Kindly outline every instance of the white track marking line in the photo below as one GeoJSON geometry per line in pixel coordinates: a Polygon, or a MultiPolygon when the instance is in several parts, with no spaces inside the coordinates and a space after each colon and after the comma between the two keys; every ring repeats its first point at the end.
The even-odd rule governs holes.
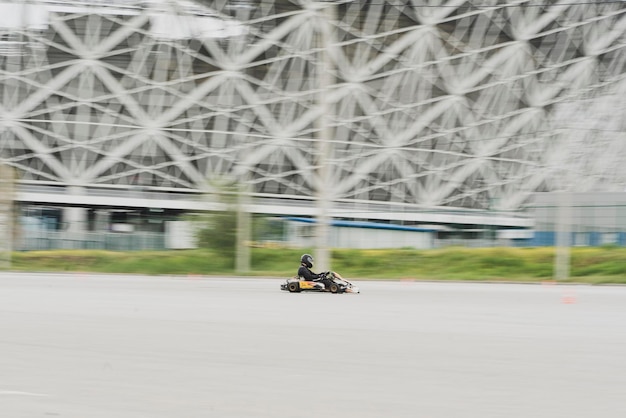
{"type": "Polygon", "coordinates": [[[35,393],[20,391],[6,391],[0,390],[0,396],[7,396],[11,395],[22,396],[27,396],[46,397],[50,396],[52,395],[45,394],[35,393]]]}

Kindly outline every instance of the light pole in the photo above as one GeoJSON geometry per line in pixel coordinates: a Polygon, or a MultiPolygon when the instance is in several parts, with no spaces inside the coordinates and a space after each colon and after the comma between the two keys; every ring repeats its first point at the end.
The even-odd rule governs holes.
{"type": "Polygon", "coordinates": [[[569,279],[570,267],[571,225],[572,195],[570,191],[560,191],[558,195],[557,226],[556,247],[555,257],[554,278],[557,281],[563,281],[569,279]]]}
{"type": "Polygon", "coordinates": [[[316,193],[317,214],[315,258],[319,270],[330,270],[331,266],[329,252],[330,218],[329,214],[332,201],[331,167],[328,162],[332,154],[332,130],[329,119],[332,105],[329,98],[329,91],[334,83],[334,67],[329,52],[332,39],[332,26],[336,18],[335,4],[331,2],[321,2],[320,9],[322,18],[321,33],[320,69],[318,77],[319,83],[318,101],[320,109],[320,116],[318,120],[318,137],[316,142],[318,146],[316,193]]]}
{"type": "Polygon", "coordinates": [[[13,247],[13,236],[14,232],[13,228],[14,174],[12,168],[4,165],[0,165],[0,235],[5,238],[1,240],[0,249],[0,269],[9,269],[11,266],[11,254],[13,247]]]}

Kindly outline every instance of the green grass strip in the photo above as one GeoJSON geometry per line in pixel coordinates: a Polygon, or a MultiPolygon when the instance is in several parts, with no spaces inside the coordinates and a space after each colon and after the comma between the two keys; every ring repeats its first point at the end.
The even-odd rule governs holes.
{"type": "MultiPolygon", "coordinates": [[[[332,250],[332,268],[348,278],[406,280],[449,280],[526,282],[552,280],[556,249],[550,247],[532,248],[471,248],[451,247],[430,250],[395,249],[373,250],[360,250],[340,249],[332,250]]],[[[145,251],[123,252],[95,250],[50,250],[52,251],[13,252],[11,269],[19,271],[130,273],[157,275],[235,275],[232,261],[210,250],[145,251]]],[[[571,265],[569,281],[585,283],[626,283],[626,247],[586,247],[571,249],[571,265]]],[[[298,267],[300,255],[312,249],[268,248],[251,248],[251,271],[245,275],[254,276],[287,277],[294,275],[298,267]]]]}

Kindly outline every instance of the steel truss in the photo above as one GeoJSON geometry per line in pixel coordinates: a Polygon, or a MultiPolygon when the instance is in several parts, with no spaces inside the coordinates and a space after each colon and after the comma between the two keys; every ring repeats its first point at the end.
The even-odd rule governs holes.
{"type": "Polygon", "coordinates": [[[286,1],[100,1],[37,1],[0,3],[0,55],[0,161],[17,168],[21,183],[198,191],[211,189],[207,179],[229,176],[249,185],[254,195],[313,199],[321,186],[331,201],[394,202],[417,207],[449,207],[518,210],[533,192],[553,190],[623,190],[626,183],[626,4],[620,2],[461,0],[286,1]],[[320,182],[320,166],[330,169],[327,185],[320,182]]]}

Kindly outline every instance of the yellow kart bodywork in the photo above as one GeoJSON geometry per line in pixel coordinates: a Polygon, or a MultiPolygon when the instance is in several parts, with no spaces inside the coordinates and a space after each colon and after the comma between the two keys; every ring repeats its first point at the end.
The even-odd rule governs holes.
{"type": "Polygon", "coordinates": [[[318,288],[319,288],[319,283],[311,281],[306,281],[300,280],[299,282],[299,286],[301,290],[312,290],[318,288]]]}
{"type": "Polygon", "coordinates": [[[297,293],[303,291],[325,292],[336,293],[360,293],[359,288],[343,278],[337,273],[333,272],[329,272],[327,275],[328,289],[321,281],[312,281],[302,280],[296,276],[286,280],[281,286],[281,290],[288,291],[292,293],[297,293]]]}

